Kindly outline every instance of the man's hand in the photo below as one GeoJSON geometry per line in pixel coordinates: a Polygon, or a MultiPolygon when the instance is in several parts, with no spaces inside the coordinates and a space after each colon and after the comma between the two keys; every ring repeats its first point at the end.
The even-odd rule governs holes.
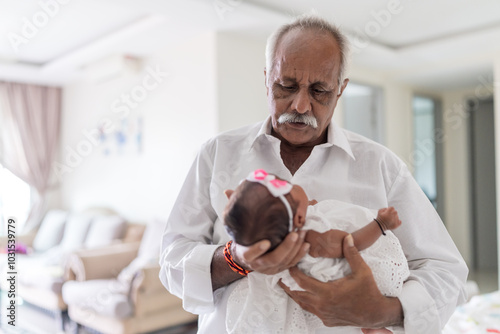
{"type": "Polygon", "coordinates": [[[292,291],[280,281],[280,284],[287,294],[304,309],[318,316],[326,326],[332,327],[337,326],[352,326],[370,328],[380,328],[391,325],[401,325],[403,320],[403,310],[398,298],[386,298],[379,292],[370,269],[354,246],[352,236],[348,234],[343,243],[343,252],[352,269],[352,273],[341,279],[324,283],[304,274],[296,267],[290,268],[290,273],[295,280],[305,291],[292,291]]]}
{"type": "Polygon", "coordinates": [[[290,232],[279,246],[268,254],[265,254],[271,243],[267,240],[260,241],[248,247],[237,244],[233,242],[231,251],[233,258],[239,265],[248,270],[253,270],[262,273],[272,275],[287,269],[296,265],[309,250],[309,244],[304,242],[306,231],[290,232]]]}

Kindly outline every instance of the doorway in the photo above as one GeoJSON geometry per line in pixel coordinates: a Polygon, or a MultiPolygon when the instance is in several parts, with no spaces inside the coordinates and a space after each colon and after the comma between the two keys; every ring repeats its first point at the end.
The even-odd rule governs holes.
{"type": "Polygon", "coordinates": [[[469,113],[471,177],[471,214],[472,218],[471,229],[473,264],[474,269],[478,271],[493,272],[498,272],[496,192],[495,155],[494,109],[493,100],[476,100],[469,100],[469,113]]]}
{"type": "Polygon", "coordinates": [[[344,115],[344,122],[343,127],[346,129],[362,135],[379,143],[384,144],[384,140],[383,136],[384,130],[383,126],[384,122],[383,109],[383,90],[379,87],[352,82],[350,82],[344,91],[342,96],[344,115]]]}

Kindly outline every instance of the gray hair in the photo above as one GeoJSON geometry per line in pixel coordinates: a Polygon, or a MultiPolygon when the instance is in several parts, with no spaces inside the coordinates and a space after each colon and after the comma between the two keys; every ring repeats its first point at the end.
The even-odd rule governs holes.
{"type": "Polygon", "coordinates": [[[270,74],[275,64],[276,49],[283,36],[288,32],[294,29],[306,30],[307,29],[312,29],[329,33],[335,40],[340,50],[340,68],[338,80],[339,87],[342,84],[346,71],[349,45],[346,36],[342,34],[339,28],[319,16],[313,12],[300,15],[292,22],[282,26],[268,37],[266,47],[266,82],[269,82],[270,74]]]}

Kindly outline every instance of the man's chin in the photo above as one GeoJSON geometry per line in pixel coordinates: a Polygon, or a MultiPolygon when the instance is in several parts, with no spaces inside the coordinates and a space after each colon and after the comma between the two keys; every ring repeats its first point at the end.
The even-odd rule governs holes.
{"type": "Polygon", "coordinates": [[[287,143],[293,146],[301,146],[306,145],[312,141],[312,139],[310,136],[300,135],[301,134],[295,135],[286,134],[283,136],[283,140],[287,143]]]}

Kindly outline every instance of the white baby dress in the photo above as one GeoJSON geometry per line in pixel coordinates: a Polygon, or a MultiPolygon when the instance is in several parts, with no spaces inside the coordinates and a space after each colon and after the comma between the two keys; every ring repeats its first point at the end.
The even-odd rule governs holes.
{"type": "MultiPolygon", "coordinates": [[[[234,283],[236,284],[228,299],[226,318],[226,328],[228,333],[243,334],[247,333],[270,334],[297,334],[315,333],[317,328],[325,327],[318,317],[304,310],[288,296],[278,284],[279,279],[293,290],[302,290],[293,279],[287,270],[275,275],[266,275],[254,272],[234,283]]],[[[371,247],[359,252],[372,270],[374,278],[381,293],[387,296],[395,297],[399,295],[402,289],[403,283],[409,276],[409,270],[407,262],[398,239],[392,232],[386,230],[386,236],[381,236],[371,247]]],[[[313,229],[319,232],[324,232],[331,229],[337,229],[352,233],[372,221],[377,212],[354,204],[333,200],[326,200],[308,208],[304,229],[313,229]]],[[[299,264],[299,268],[307,274],[323,282],[339,279],[351,272],[349,265],[345,259],[317,258],[306,255],[299,264]]],[[[353,333],[362,333],[359,329],[350,328],[353,333]]],[[[344,327],[343,333],[347,333],[348,328],[344,327]]]]}

